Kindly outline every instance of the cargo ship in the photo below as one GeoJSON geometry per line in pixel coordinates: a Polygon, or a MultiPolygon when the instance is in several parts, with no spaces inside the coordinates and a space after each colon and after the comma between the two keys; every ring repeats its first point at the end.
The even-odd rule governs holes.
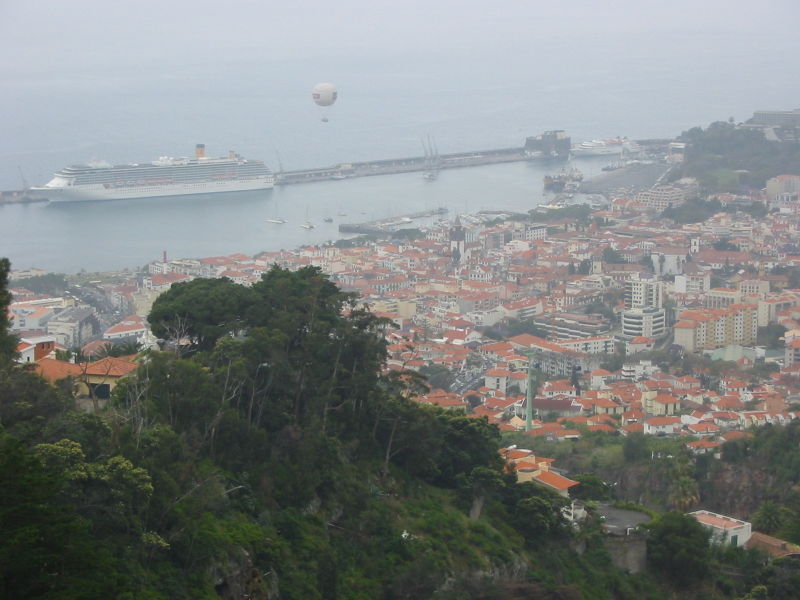
{"type": "Polygon", "coordinates": [[[566,191],[576,191],[579,187],[580,183],[583,179],[583,174],[578,170],[574,168],[564,169],[559,173],[555,175],[546,175],[543,180],[545,190],[557,192],[566,191]]]}
{"type": "Polygon", "coordinates": [[[227,193],[271,189],[274,185],[274,175],[262,161],[245,159],[231,150],[227,157],[213,158],[206,156],[204,144],[197,144],[194,158],[176,158],[163,156],[152,162],[117,165],[98,163],[68,166],[55,173],[53,179],[44,186],[31,188],[31,193],[46,196],[51,202],[66,201],[99,201],[123,199],[227,193]]]}

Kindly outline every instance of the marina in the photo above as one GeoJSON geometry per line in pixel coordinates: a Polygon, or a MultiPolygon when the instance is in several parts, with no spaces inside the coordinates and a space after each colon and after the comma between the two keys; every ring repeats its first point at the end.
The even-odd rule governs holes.
{"type": "Polygon", "coordinates": [[[360,223],[343,223],[338,226],[339,233],[378,234],[394,231],[404,226],[409,226],[414,220],[427,218],[435,216],[448,214],[449,210],[445,207],[440,207],[435,209],[417,212],[406,215],[399,216],[360,223]]]}

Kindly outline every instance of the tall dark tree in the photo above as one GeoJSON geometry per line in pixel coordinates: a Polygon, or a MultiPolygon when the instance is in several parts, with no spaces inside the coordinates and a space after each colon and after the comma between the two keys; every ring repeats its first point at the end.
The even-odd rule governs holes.
{"type": "Polygon", "coordinates": [[[7,310],[12,300],[11,295],[8,289],[8,278],[11,266],[10,261],[6,258],[0,258],[0,366],[7,364],[14,359],[17,343],[17,338],[10,334],[10,323],[7,317],[8,312],[7,310]]]}
{"type": "Polygon", "coordinates": [[[197,350],[210,350],[219,338],[227,334],[234,333],[242,328],[242,316],[255,300],[250,288],[239,285],[226,278],[218,279],[197,279],[189,282],[177,283],[157,298],[148,317],[153,333],[160,338],[177,342],[188,340],[197,350]]]}

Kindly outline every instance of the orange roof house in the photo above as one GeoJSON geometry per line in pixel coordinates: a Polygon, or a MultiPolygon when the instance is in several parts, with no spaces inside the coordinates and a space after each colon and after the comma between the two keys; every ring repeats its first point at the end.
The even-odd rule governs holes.
{"type": "Polygon", "coordinates": [[[99,400],[107,400],[120,379],[129,375],[138,368],[138,364],[126,358],[108,357],[94,362],[72,363],[48,358],[44,358],[37,361],[35,369],[41,376],[52,383],[67,378],[72,378],[74,386],[74,391],[81,406],[87,409],[97,409],[99,400]],[[90,399],[92,403],[91,407],[85,403],[85,399],[90,399]]]}
{"type": "Polygon", "coordinates": [[[568,497],[568,490],[572,487],[579,485],[579,482],[569,479],[554,472],[548,470],[546,471],[541,471],[538,475],[534,476],[533,480],[554,490],[564,497],[568,497]]]}

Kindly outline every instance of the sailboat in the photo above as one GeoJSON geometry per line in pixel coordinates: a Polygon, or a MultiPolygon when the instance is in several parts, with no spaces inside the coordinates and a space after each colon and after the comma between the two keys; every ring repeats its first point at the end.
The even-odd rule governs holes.
{"type": "Polygon", "coordinates": [[[437,180],[441,163],[438,151],[430,136],[427,137],[427,145],[424,139],[422,143],[425,155],[424,160],[424,165],[423,178],[427,180],[437,180]]]}
{"type": "Polygon", "coordinates": [[[283,219],[278,216],[278,206],[277,199],[276,197],[275,204],[275,216],[270,218],[267,218],[266,221],[270,223],[277,224],[285,224],[287,221],[283,219]]]}
{"type": "Polygon", "coordinates": [[[305,223],[301,224],[301,227],[307,230],[313,229],[314,225],[309,221],[308,216],[308,209],[307,207],[306,214],[306,219],[305,223]]]}

